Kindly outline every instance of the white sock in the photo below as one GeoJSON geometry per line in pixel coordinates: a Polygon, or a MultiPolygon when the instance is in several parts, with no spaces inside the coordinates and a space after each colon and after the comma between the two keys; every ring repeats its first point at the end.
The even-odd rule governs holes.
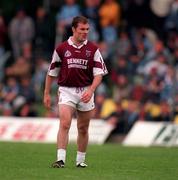
{"type": "Polygon", "coordinates": [[[65,164],[66,156],[66,150],[64,149],[58,149],[57,152],[57,161],[62,160],[65,164]]]}
{"type": "Polygon", "coordinates": [[[76,162],[78,164],[84,162],[85,162],[85,160],[86,152],[83,152],[77,151],[76,162]]]}

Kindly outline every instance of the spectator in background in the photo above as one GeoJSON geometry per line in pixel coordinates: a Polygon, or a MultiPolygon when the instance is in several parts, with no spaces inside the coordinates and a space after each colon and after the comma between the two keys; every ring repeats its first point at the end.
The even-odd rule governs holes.
{"type": "Polygon", "coordinates": [[[102,36],[103,40],[110,44],[114,43],[114,42],[118,37],[118,29],[121,22],[121,8],[120,4],[119,4],[114,0],[104,0],[103,5],[102,3],[99,9],[100,23],[102,30],[102,36]]]}
{"type": "Polygon", "coordinates": [[[171,112],[171,108],[167,101],[162,101],[160,104],[156,103],[147,103],[146,107],[145,111],[146,109],[146,114],[145,119],[149,121],[156,121],[154,122],[164,121],[169,122],[173,120],[174,119],[170,119],[172,118],[171,112]]]}
{"type": "Polygon", "coordinates": [[[172,31],[168,33],[167,46],[170,50],[170,52],[173,52],[174,54],[174,52],[178,47],[177,43],[178,45],[178,33],[174,32],[173,33],[172,31]]]}
{"type": "Polygon", "coordinates": [[[158,57],[162,55],[167,59],[165,60],[169,62],[170,57],[171,57],[169,49],[164,45],[163,41],[162,41],[158,39],[156,39],[156,40],[152,45],[151,49],[148,50],[146,54],[144,59],[140,62],[140,64],[138,68],[138,72],[140,73],[144,73],[144,67],[145,67],[147,63],[151,62],[155,62],[153,61],[158,57]]]}
{"type": "Polygon", "coordinates": [[[124,4],[123,11],[123,12],[128,30],[131,31],[133,28],[138,27],[147,27],[149,25],[150,21],[151,14],[149,8],[149,1],[151,0],[128,0],[121,2],[124,4]]]}
{"type": "Polygon", "coordinates": [[[128,77],[124,74],[118,74],[116,77],[116,84],[114,85],[113,92],[113,99],[117,102],[119,102],[123,100],[123,99],[127,99],[129,98],[131,93],[132,87],[129,82],[128,77]]]}
{"type": "Polygon", "coordinates": [[[121,57],[118,57],[116,64],[114,65],[115,69],[113,69],[112,74],[112,79],[114,83],[113,90],[113,97],[116,102],[120,102],[123,99],[128,99],[130,97],[131,87],[129,80],[129,74],[128,63],[127,59],[123,56],[119,56],[121,57]]]}
{"type": "Polygon", "coordinates": [[[147,84],[146,95],[146,100],[149,101],[159,104],[161,99],[162,83],[160,79],[158,78],[160,77],[155,76],[151,76],[153,77],[150,77],[146,83],[147,84]]]}
{"type": "Polygon", "coordinates": [[[99,6],[101,0],[97,1],[99,0],[85,0],[85,4],[83,9],[82,12],[89,20],[90,18],[90,20],[94,25],[96,28],[99,28],[99,16],[98,12],[99,6]]]}
{"type": "Polygon", "coordinates": [[[123,31],[124,32],[121,32],[119,37],[116,43],[116,46],[113,48],[116,48],[116,55],[121,56],[128,56],[131,52],[131,43],[127,32],[123,31]]]}
{"type": "MultiPolygon", "coordinates": [[[[109,98],[105,98],[101,107],[100,112],[100,118],[106,119],[104,118],[106,118],[112,113],[116,111],[116,103],[114,99],[107,97],[109,98]]],[[[101,93],[99,96],[103,96],[101,93]]]]}
{"type": "Polygon", "coordinates": [[[145,101],[145,97],[147,85],[146,86],[143,82],[143,78],[135,75],[134,76],[132,83],[134,83],[134,86],[132,87],[131,94],[130,98],[141,103],[144,103],[145,101]]]}
{"type": "Polygon", "coordinates": [[[126,129],[127,133],[132,127],[137,120],[139,120],[139,116],[140,102],[138,101],[136,101],[129,99],[127,108],[125,110],[125,117],[127,120],[126,125],[127,123],[126,127],[127,131],[126,129]]]}
{"type": "Polygon", "coordinates": [[[54,41],[52,34],[56,33],[54,32],[53,31],[54,27],[53,26],[53,21],[50,19],[48,14],[44,8],[45,7],[38,7],[37,11],[36,9],[35,27],[35,39],[34,46],[35,56],[39,57],[39,56],[47,58],[51,55],[53,47],[54,41]]]}
{"type": "Polygon", "coordinates": [[[26,44],[25,42],[22,48],[22,57],[28,61],[29,63],[33,63],[32,62],[34,59],[34,55],[32,47],[32,44],[28,42],[26,44]]]}
{"type": "Polygon", "coordinates": [[[37,116],[37,114],[34,108],[33,104],[34,104],[36,100],[36,96],[35,93],[34,88],[31,82],[31,78],[28,76],[23,76],[20,81],[19,88],[19,92],[15,102],[16,108],[14,114],[17,116],[21,116],[25,117],[30,116],[37,116]]]}
{"type": "Polygon", "coordinates": [[[174,0],[150,0],[150,9],[152,13],[152,21],[151,25],[154,30],[155,30],[157,34],[160,39],[165,40],[166,35],[165,33],[165,29],[164,27],[166,18],[170,12],[171,10],[171,4],[172,4],[174,0]]]}
{"type": "Polygon", "coordinates": [[[118,102],[116,105],[116,110],[109,115],[106,119],[106,122],[114,126],[114,129],[111,134],[123,134],[127,133],[127,124],[126,113],[122,106],[122,104],[118,102]]]}
{"type": "MultiPolygon", "coordinates": [[[[118,74],[122,74],[128,76],[130,72],[129,71],[128,66],[128,62],[126,58],[127,57],[121,56],[119,56],[119,58],[118,56],[114,65],[113,63],[113,67],[115,67],[113,70],[113,75],[115,72],[115,76],[120,75],[118,74]]],[[[114,78],[112,79],[118,79],[116,78],[118,77],[114,78]]]]}
{"type": "Polygon", "coordinates": [[[1,14],[0,16],[0,58],[5,52],[5,47],[6,41],[7,39],[6,40],[7,34],[7,28],[5,23],[4,18],[1,14]]]}
{"type": "Polygon", "coordinates": [[[72,19],[76,16],[80,15],[81,13],[80,7],[76,2],[76,0],[65,0],[65,4],[61,7],[56,16],[56,34],[56,43],[54,44],[57,44],[63,41],[68,39],[68,37],[72,35],[71,29],[71,25],[72,19]]]}
{"type": "Polygon", "coordinates": [[[13,76],[19,78],[19,79],[23,77],[23,76],[27,76],[31,74],[31,63],[28,61],[23,57],[18,57],[14,63],[10,66],[6,67],[5,71],[5,75],[8,76],[13,76]]]}
{"type": "Polygon", "coordinates": [[[31,103],[35,102],[36,98],[36,97],[33,85],[32,86],[31,77],[29,76],[24,76],[20,79],[19,90],[19,96],[23,96],[25,98],[25,102],[30,103],[31,103]]]}
{"type": "Polygon", "coordinates": [[[129,74],[129,79],[133,80],[132,81],[132,83],[134,79],[137,78],[137,68],[138,68],[141,61],[141,59],[138,54],[139,53],[135,54],[133,53],[132,55],[128,56],[128,63],[127,61],[128,68],[127,66],[129,74]]]}
{"type": "Polygon", "coordinates": [[[13,115],[15,116],[26,117],[36,117],[38,115],[36,109],[35,111],[35,107],[30,103],[25,103],[23,104],[15,111],[13,115]]]}
{"type": "Polygon", "coordinates": [[[31,44],[33,40],[35,31],[34,27],[34,23],[31,17],[27,16],[25,11],[24,8],[20,7],[17,10],[15,17],[10,21],[9,28],[9,35],[13,51],[13,54],[15,58],[16,58],[22,55],[22,50],[25,43],[29,43],[31,44]]]}
{"type": "Polygon", "coordinates": [[[2,99],[2,94],[3,84],[4,83],[0,82],[0,114],[2,114],[2,109],[3,105],[2,104],[3,100],[2,99]]]}
{"type": "Polygon", "coordinates": [[[178,17],[178,0],[174,0],[172,4],[171,3],[171,8],[167,17],[166,18],[165,23],[165,27],[166,31],[176,31],[174,32],[178,31],[178,19],[177,21],[178,17]]]}
{"type": "Polygon", "coordinates": [[[19,86],[16,79],[13,77],[8,77],[5,84],[2,88],[1,96],[2,104],[2,114],[5,116],[11,116],[13,115],[14,107],[14,102],[18,95],[19,91],[19,86]]]}
{"type": "Polygon", "coordinates": [[[34,89],[37,96],[37,100],[41,100],[39,101],[43,100],[40,98],[42,98],[42,94],[41,92],[45,81],[46,73],[46,72],[48,69],[49,64],[47,62],[44,58],[38,58],[34,61],[36,62],[35,70],[32,76],[32,82],[34,85],[34,89]]]}
{"type": "Polygon", "coordinates": [[[144,67],[142,67],[142,73],[148,76],[152,76],[154,74],[158,76],[159,77],[163,77],[166,72],[167,68],[168,68],[167,61],[166,57],[163,55],[161,54],[159,55],[150,61],[151,62],[146,63],[144,67]]]}
{"type": "MultiPolygon", "coordinates": [[[[178,124],[178,94],[175,95],[175,100],[174,105],[172,110],[173,112],[174,117],[173,121],[177,124],[178,124]]],[[[178,88],[177,87],[177,89],[178,89],[178,88]]]]}
{"type": "Polygon", "coordinates": [[[101,119],[102,114],[101,116],[101,111],[104,103],[106,99],[106,95],[103,93],[97,93],[95,96],[95,106],[94,113],[94,117],[99,119],[100,117],[101,119]]]}
{"type": "Polygon", "coordinates": [[[168,122],[169,122],[173,121],[172,117],[173,119],[171,112],[171,108],[168,102],[169,101],[162,101],[160,104],[161,113],[160,116],[159,121],[168,122]]]}
{"type": "Polygon", "coordinates": [[[4,16],[2,15],[0,15],[0,81],[2,81],[4,77],[4,68],[6,64],[7,60],[10,55],[10,52],[6,52],[6,48],[7,40],[8,39],[7,36],[8,32],[7,34],[7,28],[5,23],[4,16]]]}
{"type": "Polygon", "coordinates": [[[85,4],[83,9],[82,10],[82,14],[90,20],[90,27],[89,38],[91,41],[98,42],[100,38],[100,31],[99,20],[99,16],[98,12],[100,0],[99,1],[97,0],[85,0],[85,4]]]}
{"type": "Polygon", "coordinates": [[[174,54],[173,59],[173,66],[174,64],[177,68],[178,66],[178,47],[177,47],[174,49],[173,56],[174,54]]]}
{"type": "Polygon", "coordinates": [[[162,102],[163,100],[171,103],[172,104],[174,100],[173,101],[174,96],[173,98],[175,92],[173,91],[175,91],[174,86],[176,86],[176,84],[173,84],[176,82],[176,78],[175,76],[176,74],[173,67],[169,65],[167,68],[162,81],[163,85],[163,87],[161,93],[161,98],[162,102]]]}

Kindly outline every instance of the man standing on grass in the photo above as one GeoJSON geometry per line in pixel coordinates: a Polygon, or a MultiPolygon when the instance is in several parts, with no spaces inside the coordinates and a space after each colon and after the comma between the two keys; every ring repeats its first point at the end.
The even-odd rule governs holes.
{"type": "Polygon", "coordinates": [[[57,78],[59,87],[58,92],[59,115],[60,123],[59,129],[57,137],[57,160],[52,165],[52,167],[57,168],[61,168],[65,166],[66,156],[66,151],[68,143],[69,130],[74,112],[76,112],[77,116],[77,125],[78,133],[77,142],[77,146],[76,167],[87,167],[85,160],[86,153],[88,142],[88,131],[90,119],[92,118],[93,112],[94,107],[95,109],[94,98],[94,93],[98,85],[101,83],[103,75],[107,74],[107,70],[99,49],[91,42],[87,40],[87,36],[89,32],[89,24],[88,19],[82,16],[78,16],[73,19],[72,24],[72,29],[73,35],[66,41],[57,46],[57,47],[54,51],[52,59],[46,78],[44,94],[44,105],[49,109],[51,105],[50,91],[53,80],[57,78]]]}

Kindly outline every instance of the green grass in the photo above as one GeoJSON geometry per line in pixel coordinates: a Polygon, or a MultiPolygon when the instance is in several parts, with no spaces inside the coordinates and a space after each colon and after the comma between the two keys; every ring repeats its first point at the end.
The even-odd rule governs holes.
{"type": "Polygon", "coordinates": [[[46,144],[24,143],[12,143],[0,142],[0,179],[5,180],[66,180],[64,179],[73,180],[174,180],[178,179],[178,148],[162,148],[154,147],[150,148],[128,147],[123,147],[117,144],[93,145],[89,145],[88,149],[87,158],[88,167],[84,169],[76,168],[75,164],[76,146],[71,144],[68,146],[66,167],[62,169],[54,169],[50,167],[51,163],[55,160],[56,154],[56,144],[46,144]]]}

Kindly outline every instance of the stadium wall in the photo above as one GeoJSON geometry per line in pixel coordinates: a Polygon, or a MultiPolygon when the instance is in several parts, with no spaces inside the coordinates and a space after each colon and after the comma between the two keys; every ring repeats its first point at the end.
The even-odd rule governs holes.
{"type": "MultiPolygon", "coordinates": [[[[5,117],[0,117],[0,141],[31,142],[51,143],[55,143],[56,142],[56,138],[59,125],[59,120],[54,118],[25,118],[5,117]]],[[[89,143],[98,144],[102,144],[104,143],[114,127],[100,119],[94,119],[90,122],[89,133],[89,143]]],[[[76,119],[73,119],[69,134],[69,141],[72,142],[77,140],[77,129],[76,127],[77,123],[76,119]]]]}
{"type": "MultiPolygon", "coordinates": [[[[0,117],[0,141],[25,142],[51,143],[56,143],[56,137],[59,125],[59,120],[54,118],[32,118],[0,117]]],[[[138,121],[129,132],[123,140],[122,145],[127,146],[142,146],[146,147],[151,146],[164,146],[168,147],[177,146],[178,148],[178,126],[177,124],[161,122],[152,122],[138,121]]],[[[89,144],[103,144],[109,136],[114,127],[107,123],[101,119],[92,119],[89,130],[89,144]]],[[[76,119],[73,119],[69,134],[69,141],[74,143],[77,139],[76,119]]]]}
{"type": "Polygon", "coordinates": [[[177,146],[178,148],[178,126],[177,124],[161,122],[152,122],[138,121],[129,132],[127,136],[125,138],[122,144],[125,146],[146,146],[144,147],[151,146],[164,146],[168,147],[177,146]]]}

